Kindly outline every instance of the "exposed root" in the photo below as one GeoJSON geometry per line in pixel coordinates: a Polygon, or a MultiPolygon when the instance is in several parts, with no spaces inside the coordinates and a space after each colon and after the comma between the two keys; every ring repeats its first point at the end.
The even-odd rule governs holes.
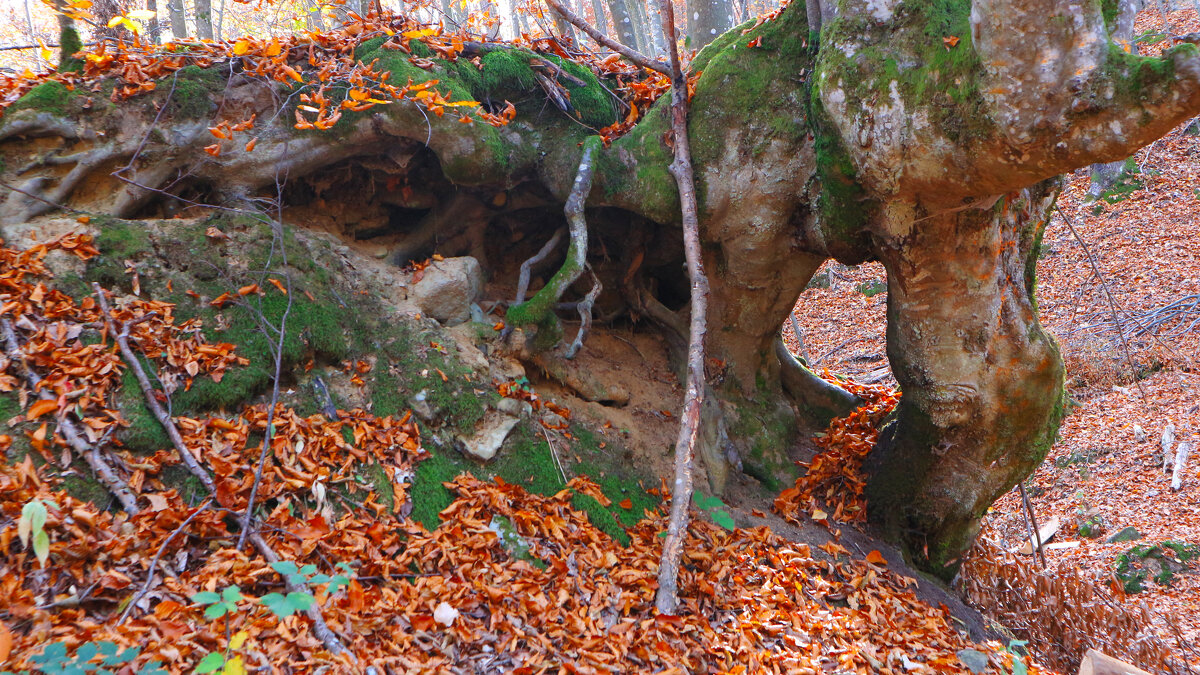
{"type": "Polygon", "coordinates": [[[592,272],[593,287],[584,298],[576,305],[581,319],[581,324],[573,342],[563,355],[568,359],[573,359],[581,348],[592,323],[592,309],[596,299],[602,289],[602,285],[596,275],[592,272]]]}
{"type": "Polygon", "coordinates": [[[525,301],[529,286],[532,267],[544,261],[557,247],[566,233],[566,228],[559,228],[552,236],[550,240],[533,256],[523,262],[520,268],[516,297],[513,304],[520,305],[525,301]]]}
{"type": "MultiPolygon", "coordinates": [[[[569,225],[570,239],[566,260],[546,285],[527,301],[510,307],[507,315],[510,323],[527,326],[540,325],[549,320],[557,320],[553,315],[553,308],[558,304],[566,290],[580,277],[586,265],[588,246],[588,234],[584,208],[587,197],[590,192],[594,173],[594,159],[602,143],[600,136],[592,136],[584,141],[584,148],[575,180],[564,210],[569,225]]],[[[526,266],[522,264],[522,277],[525,277],[526,266]]],[[[535,259],[551,245],[547,244],[535,259]]]]}
{"type": "MultiPolygon", "coordinates": [[[[136,497],[125,481],[119,477],[114,469],[102,454],[98,445],[87,442],[81,429],[64,413],[57,415],[58,431],[66,441],[87,463],[99,481],[121,505],[123,510],[131,516],[139,514],[136,497]]],[[[52,400],[56,398],[48,391],[38,389],[42,379],[27,365],[15,332],[9,319],[0,320],[4,333],[6,353],[11,361],[18,366],[31,390],[39,392],[39,398],[43,400],[52,400]]]]}
{"type": "Polygon", "coordinates": [[[813,424],[820,426],[828,425],[833,419],[847,416],[854,410],[863,404],[863,400],[846,390],[833,384],[818,376],[796,359],[781,340],[775,340],[775,351],[781,366],[781,379],[784,390],[813,424]]]}

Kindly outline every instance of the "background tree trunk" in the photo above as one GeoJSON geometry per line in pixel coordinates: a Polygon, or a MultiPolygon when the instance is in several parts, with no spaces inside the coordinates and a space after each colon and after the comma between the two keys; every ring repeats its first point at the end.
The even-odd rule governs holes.
{"type": "MultiPolygon", "coordinates": [[[[1119,45],[1127,46],[1131,53],[1137,54],[1137,46],[1133,41],[1134,21],[1144,5],[1144,0],[1120,0],[1117,4],[1117,16],[1109,25],[1110,38],[1119,45]]],[[[1091,184],[1087,193],[1092,200],[1099,199],[1102,194],[1113,186],[1124,173],[1124,161],[1120,160],[1115,162],[1096,164],[1091,167],[1091,184]]]]}
{"type": "Polygon", "coordinates": [[[183,0],[166,0],[171,27],[171,31],[175,40],[187,39],[189,36],[186,20],[186,12],[183,0]]]}
{"type": "Polygon", "coordinates": [[[688,0],[688,35],[690,48],[700,50],[718,36],[732,27],[732,21],[731,12],[727,0],[688,0]]]}
{"type": "Polygon", "coordinates": [[[196,26],[197,37],[201,39],[213,39],[213,21],[211,0],[194,0],[194,10],[195,14],[194,18],[196,26]]]}
{"type": "Polygon", "coordinates": [[[634,30],[633,22],[626,0],[608,0],[616,37],[623,44],[637,50],[637,39],[634,30]]]}

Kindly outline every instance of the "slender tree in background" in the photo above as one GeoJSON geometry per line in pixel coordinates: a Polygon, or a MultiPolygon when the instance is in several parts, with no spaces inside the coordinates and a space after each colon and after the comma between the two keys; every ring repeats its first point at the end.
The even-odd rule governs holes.
{"type": "Polygon", "coordinates": [[[213,39],[213,23],[212,4],[211,0],[194,0],[194,19],[196,26],[197,37],[201,39],[213,39]]]}
{"type": "Polygon", "coordinates": [[[620,43],[634,49],[637,49],[637,42],[632,21],[626,0],[607,0],[613,23],[614,33],[620,43]]]}
{"type": "Polygon", "coordinates": [[[158,17],[158,11],[157,0],[146,0],[146,9],[154,15],[149,18],[147,24],[146,39],[152,44],[161,44],[161,23],[158,17]]]}
{"type": "Polygon", "coordinates": [[[601,34],[606,36],[608,34],[607,23],[607,18],[602,0],[591,0],[592,9],[595,16],[595,20],[593,25],[601,34]]]}
{"type": "MultiPolygon", "coordinates": [[[[1116,16],[1110,27],[1110,38],[1114,43],[1128,49],[1132,54],[1137,54],[1137,45],[1133,39],[1135,19],[1144,6],[1144,0],[1118,0],[1116,7],[1116,16]]],[[[1093,200],[1097,199],[1115,184],[1125,172],[1125,160],[1092,165],[1090,175],[1091,183],[1087,195],[1093,200]]]]}
{"type": "Polygon", "coordinates": [[[709,43],[719,35],[731,28],[733,24],[731,7],[728,0],[688,0],[688,38],[690,47],[699,50],[709,43]]]}
{"type": "Polygon", "coordinates": [[[189,36],[186,18],[186,12],[184,0],[166,0],[172,36],[177,40],[187,39],[189,36]]]}

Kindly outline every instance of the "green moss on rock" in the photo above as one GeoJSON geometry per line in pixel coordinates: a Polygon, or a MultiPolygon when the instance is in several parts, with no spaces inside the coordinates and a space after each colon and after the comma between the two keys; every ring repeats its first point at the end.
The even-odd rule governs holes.
{"type": "Polygon", "coordinates": [[[50,80],[36,85],[9,107],[9,113],[25,109],[50,113],[60,116],[66,115],[68,108],[68,103],[73,94],[60,82],[50,80]]]}

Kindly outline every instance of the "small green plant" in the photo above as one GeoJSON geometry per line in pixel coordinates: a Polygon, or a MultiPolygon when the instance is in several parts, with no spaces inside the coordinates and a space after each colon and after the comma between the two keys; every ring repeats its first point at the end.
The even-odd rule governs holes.
{"type": "Polygon", "coordinates": [[[865,296],[869,298],[886,292],[887,288],[886,282],[879,280],[872,280],[874,281],[864,282],[857,286],[857,290],[865,296]]]}
{"type": "Polygon", "coordinates": [[[694,491],[693,496],[693,502],[699,510],[703,511],[708,513],[713,522],[725,529],[731,531],[735,529],[735,523],[731,515],[725,510],[725,506],[721,499],[716,497],[706,496],[694,491]]]}
{"type": "MultiPolygon", "coordinates": [[[[46,564],[49,554],[49,538],[44,528],[48,515],[46,503],[36,499],[27,503],[22,510],[22,514],[18,522],[18,535],[23,546],[28,550],[31,546],[42,568],[46,564]]],[[[49,502],[51,506],[58,507],[53,502],[49,502]]]]}
{"type": "MultiPolygon", "coordinates": [[[[117,670],[124,670],[128,667],[128,672],[135,672],[139,675],[166,675],[167,671],[163,669],[161,661],[155,660],[149,662],[136,671],[132,670],[131,662],[140,654],[140,648],[130,648],[122,649],[112,641],[85,642],[77,648],[74,654],[70,654],[66,642],[56,642],[45,646],[41,653],[30,657],[30,661],[36,668],[34,672],[50,675],[111,675],[117,670]]],[[[9,671],[4,671],[1,675],[15,675],[9,671]]],[[[27,675],[28,671],[22,671],[22,675],[27,675]]]]}
{"type": "Polygon", "coordinates": [[[1133,41],[1136,45],[1153,45],[1158,44],[1166,40],[1170,37],[1167,33],[1160,31],[1146,31],[1136,35],[1133,41]]]}
{"type": "Polygon", "coordinates": [[[1144,187],[1144,182],[1138,177],[1142,174],[1134,157],[1130,157],[1125,162],[1120,175],[1108,189],[1101,193],[1099,198],[1109,204],[1117,204],[1144,187]]]}
{"type": "Polygon", "coordinates": [[[220,593],[209,591],[198,593],[191,597],[192,602],[201,605],[206,605],[204,613],[205,618],[214,619],[230,614],[235,614],[238,610],[238,603],[244,598],[237,584],[226,588],[220,593]]]}
{"type": "Polygon", "coordinates": [[[1010,641],[1005,650],[1012,655],[1012,675],[1027,675],[1028,671],[1028,666],[1025,660],[1026,656],[1024,653],[1028,641],[1014,639],[1010,641]]]}

